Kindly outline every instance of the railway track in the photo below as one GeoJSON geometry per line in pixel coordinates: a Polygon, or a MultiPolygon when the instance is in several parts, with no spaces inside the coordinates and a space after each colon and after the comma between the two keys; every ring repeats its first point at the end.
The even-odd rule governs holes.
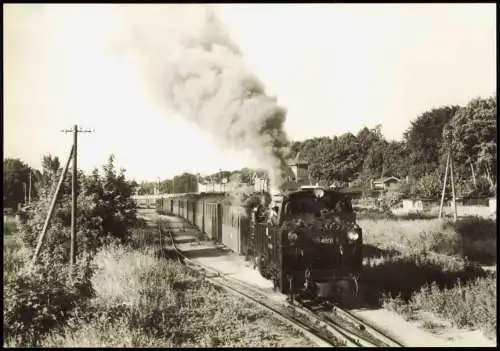
{"type": "Polygon", "coordinates": [[[326,347],[336,347],[340,346],[353,347],[403,347],[402,344],[379,329],[351,313],[336,306],[319,307],[311,307],[299,300],[297,305],[285,304],[276,300],[268,292],[240,280],[224,275],[221,271],[194,261],[187,257],[177,248],[172,230],[185,228],[184,224],[165,227],[159,221],[159,231],[167,233],[172,247],[184,263],[201,272],[214,284],[236,295],[258,304],[282,321],[300,331],[319,346],[326,347]]]}

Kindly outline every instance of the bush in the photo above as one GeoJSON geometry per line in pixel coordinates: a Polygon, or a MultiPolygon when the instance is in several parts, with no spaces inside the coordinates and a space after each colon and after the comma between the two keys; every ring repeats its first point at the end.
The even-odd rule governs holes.
{"type": "MultiPolygon", "coordinates": [[[[78,251],[95,254],[100,247],[114,238],[124,243],[130,239],[131,229],[137,222],[135,203],[131,197],[132,193],[132,188],[125,178],[123,169],[118,175],[113,167],[113,156],[104,167],[102,176],[96,169],[90,177],[80,176],[81,181],[79,185],[81,189],[77,201],[78,213],[77,224],[78,230],[77,237],[78,251]]],[[[69,244],[71,220],[71,201],[69,182],[69,177],[62,187],[44,244],[44,250],[51,253],[61,262],[67,262],[69,258],[69,244]]],[[[34,249],[45,220],[51,199],[43,198],[38,201],[33,202],[31,208],[28,212],[26,222],[21,225],[21,231],[24,242],[28,248],[34,249]]]]}
{"type": "Polygon", "coordinates": [[[3,224],[3,230],[4,236],[13,234],[17,232],[17,224],[15,219],[11,218],[8,217],[6,221],[3,224]]]}
{"type": "Polygon", "coordinates": [[[403,253],[387,255],[382,257],[374,258],[365,258],[363,264],[363,283],[370,287],[372,302],[377,303],[381,295],[388,294],[391,296],[400,296],[406,301],[410,298],[412,294],[426,284],[433,282],[438,283],[440,287],[452,287],[456,282],[458,278],[467,281],[485,274],[480,268],[460,258],[443,255],[439,255],[428,251],[423,247],[416,247],[411,250],[403,253]]]}
{"type": "Polygon", "coordinates": [[[395,206],[400,203],[403,198],[404,194],[404,193],[400,191],[402,184],[391,184],[389,188],[384,194],[382,197],[382,201],[386,208],[391,208],[395,206]]]}
{"type": "MultiPolygon", "coordinates": [[[[92,257],[105,245],[118,242],[123,243],[127,242],[131,235],[131,230],[136,220],[135,202],[131,198],[131,186],[125,179],[123,170],[118,175],[114,169],[112,156],[100,176],[96,169],[90,177],[80,176],[78,201],[77,264],[74,268],[74,275],[72,279],[68,278],[68,268],[70,248],[71,205],[69,177],[65,179],[40,253],[33,271],[28,271],[27,266],[34,252],[49,206],[50,198],[42,196],[38,201],[34,201],[27,214],[26,220],[20,227],[21,248],[8,251],[4,281],[5,293],[5,308],[4,322],[5,338],[11,346],[38,346],[43,336],[55,329],[62,327],[71,320],[75,311],[84,307],[93,294],[91,278],[93,272],[92,257]]],[[[50,189],[41,189],[44,194],[50,189]]]]}
{"type": "Polygon", "coordinates": [[[74,268],[74,280],[69,279],[68,266],[55,262],[45,254],[40,258],[41,264],[36,265],[32,271],[28,270],[26,257],[21,258],[11,254],[7,271],[4,280],[4,338],[9,346],[36,346],[45,335],[55,328],[61,325],[72,316],[72,312],[92,295],[93,291],[91,286],[90,277],[92,273],[89,257],[83,257],[79,260],[79,264],[74,268]]]}
{"type": "Polygon", "coordinates": [[[443,176],[439,173],[439,169],[435,171],[425,175],[418,180],[416,184],[416,195],[423,198],[430,199],[439,199],[442,189],[442,182],[441,177],[443,176]]]}
{"type": "Polygon", "coordinates": [[[479,217],[471,217],[456,222],[452,224],[454,230],[461,239],[460,251],[457,252],[471,260],[486,264],[496,264],[497,254],[496,243],[497,245],[497,228],[495,219],[487,219],[479,217]]]}
{"type": "Polygon", "coordinates": [[[434,313],[437,315],[450,321],[457,327],[462,328],[481,329],[487,336],[494,336],[496,328],[496,276],[493,275],[485,277],[479,278],[461,285],[460,280],[453,288],[440,288],[437,283],[426,284],[419,291],[414,293],[409,301],[406,301],[400,297],[392,298],[385,298],[384,307],[403,314],[410,319],[417,310],[422,310],[434,313]]]}
{"type": "Polygon", "coordinates": [[[372,208],[365,208],[361,207],[359,208],[355,208],[356,215],[357,219],[376,220],[387,220],[396,219],[396,216],[387,207],[383,210],[372,208]]]}

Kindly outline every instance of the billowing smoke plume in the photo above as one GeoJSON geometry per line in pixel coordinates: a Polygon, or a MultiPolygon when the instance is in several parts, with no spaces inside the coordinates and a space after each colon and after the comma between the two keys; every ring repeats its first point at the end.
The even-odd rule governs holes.
{"type": "Polygon", "coordinates": [[[250,149],[262,167],[269,171],[272,188],[278,188],[282,182],[282,171],[285,167],[284,154],[288,139],[283,127],[286,116],[286,110],[278,105],[276,99],[266,95],[264,85],[246,66],[240,49],[232,42],[216,15],[213,8],[198,6],[171,5],[135,6],[125,18],[125,23],[133,31],[126,37],[133,40],[125,44],[141,62],[141,67],[147,75],[148,83],[154,94],[170,109],[195,123],[201,128],[209,132],[217,141],[220,147],[238,150],[250,149]]]}

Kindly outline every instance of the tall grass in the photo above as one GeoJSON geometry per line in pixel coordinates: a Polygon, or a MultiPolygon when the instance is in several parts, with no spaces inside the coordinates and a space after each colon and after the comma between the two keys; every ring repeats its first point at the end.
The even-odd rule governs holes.
{"type": "Polygon", "coordinates": [[[367,300],[375,304],[381,304],[409,316],[419,309],[431,312],[449,320],[460,327],[480,328],[489,336],[496,325],[496,281],[478,266],[482,264],[496,264],[496,220],[475,217],[460,220],[455,223],[436,219],[418,220],[373,220],[367,219],[358,221],[364,232],[364,258],[363,281],[367,288],[367,300]]]}
{"type": "Polygon", "coordinates": [[[448,221],[436,219],[416,220],[373,220],[367,219],[357,221],[363,229],[363,237],[364,243],[382,249],[391,249],[403,252],[418,248],[425,251],[432,251],[448,255],[456,255],[483,264],[496,264],[496,221],[492,219],[486,219],[478,217],[473,217],[460,220],[455,223],[448,221]]]}
{"type": "Polygon", "coordinates": [[[97,254],[95,261],[98,268],[92,279],[96,294],[91,311],[72,328],[68,328],[64,334],[54,334],[44,342],[44,346],[75,346],[98,347],[108,346],[147,347],[174,347],[195,346],[200,347],[237,346],[287,346],[285,339],[295,338],[295,342],[300,346],[308,346],[309,342],[291,334],[280,322],[274,322],[266,312],[244,301],[227,294],[211,284],[198,273],[189,269],[176,260],[166,260],[154,257],[154,248],[139,251],[117,246],[111,246],[97,254]]]}
{"type": "Polygon", "coordinates": [[[479,277],[464,284],[459,283],[452,287],[441,289],[436,282],[423,286],[420,291],[414,293],[409,301],[406,301],[399,296],[395,298],[387,297],[384,300],[384,307],[401,313],[411,319],[416,311],[421,310],[432,312],[439,316],[452,322],[452,324],[460,328],[476,329],[480,329],[489,337],[494,337],[496,333],[496,307],[497,303],[496,294],[496,276],[490,275],[485,277],[479,277]]]}
{"type": "Polygon", "coordinates": [[[9,219],[3,223],[3,230],[4,236],[7,236],[13,234],[17,231],[17,225],[15,221],[15,220],[10,219],[9,221],[9,219]]]}

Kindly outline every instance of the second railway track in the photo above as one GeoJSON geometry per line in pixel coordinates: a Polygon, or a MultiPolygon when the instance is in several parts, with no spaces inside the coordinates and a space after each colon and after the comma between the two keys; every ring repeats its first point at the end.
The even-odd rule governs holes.
{"type": "Polygon", "coordinates": [[[319,346],[326,347],[336,347],[340,346],[351,347],[404,347],[401,343],[374,326],[361,319],[350,312],[336,307],[327,311],[310,308],[301,303],[293,305],[275,301],[266,291],[242,281],[225,275],[221,271],[192,260],[177,248],[174,235],[172,229],[184,229],[184,225],[166,227],[159,221],[159,231],[162,233],[166,232],[170,240],[172,247],[185,264],[191,265],[194,269],[204,271],[207,278],[214,284],[236,295],[258,304],[281,320],[299,330],[319,346]]]}

